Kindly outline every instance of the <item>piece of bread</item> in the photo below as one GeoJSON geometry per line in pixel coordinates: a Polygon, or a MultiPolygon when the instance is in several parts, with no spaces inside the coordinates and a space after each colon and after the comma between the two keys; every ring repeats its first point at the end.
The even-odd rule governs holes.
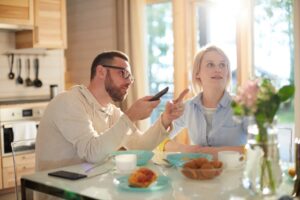
{"type": "Polygon", "coordinates": [[[147,187],[157,179],[157,175],[151,169],[143,167],[144,168],[139,168],[139,169],[135,171],[131,174],[130,175],[128,179],[129,185],[131,187],[138,187],[145,188],[147,187]]]}

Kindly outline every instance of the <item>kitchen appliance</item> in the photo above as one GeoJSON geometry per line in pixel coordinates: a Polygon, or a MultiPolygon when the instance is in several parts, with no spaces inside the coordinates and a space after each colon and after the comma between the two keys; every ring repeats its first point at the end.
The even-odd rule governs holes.
{"type": "MultiPolygon", "coordinates": [[[[0,133],[1,151],[2,156],[6,156],[11,155],[12,151],[11,146],[11,142],[13,142],[15,138],[20,138],[23,133],[14,131],[18,129],[12,128],[15,127],[19,124],[27,122],[34,123],[37,130],[38,125],[47,105],[47,102],[41,102],[39,103],[16,104],[10,105],[0,105],[0,125],[1,129],[0,133]]],[[[25,145],[16,150],[17,153],[26,151],[31,151],[35,149],[35,143],[25,145]]]]}
{"type": "Polygon", "coordinates": [[[50,97],[51,99],[55,97],[58,93],[58,85],[56,84],[52,85],[50,85],[50,97]]]}

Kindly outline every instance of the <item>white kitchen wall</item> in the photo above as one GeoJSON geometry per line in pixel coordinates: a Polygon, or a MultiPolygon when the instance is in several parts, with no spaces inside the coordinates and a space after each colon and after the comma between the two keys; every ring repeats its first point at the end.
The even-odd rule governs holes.
{"type": "Polygon", "coordinates": [[[49,97],[49,87],[51,84],[55,84],[59,85],[59,93],[64,89],[64,75],[65,67],[64,54],[64,50],[35,50],[31,49],[23,50],[22,51],[31,53],[34,52],[45,52],[45,55],[38,55],[40,56],[32,55],[15,55],[14,62],[13,71],[16,77],[12,80],[9,79],[8,76],[10,68],[8,56],[4,54],[9,51],[15,51],[15,36],[14,31],[0,30],[0,99],[8,99],[39,98],[45,98],[49,97]],[[17,59],[20,57],[22,60],[22,70],[21,75],[24,81],[27,77],[26,66],[26,59],[30,58],[31,62],[30,77],[33,81],[35,79],[34,66],[33,61],[35,57],[39,58],[40,69],[39,72],[39,79],[43,82],[43,86],[39,88],[33,87],[26,87],[25,84],[21,85],[16,83],[17,71],[17,59]]]}

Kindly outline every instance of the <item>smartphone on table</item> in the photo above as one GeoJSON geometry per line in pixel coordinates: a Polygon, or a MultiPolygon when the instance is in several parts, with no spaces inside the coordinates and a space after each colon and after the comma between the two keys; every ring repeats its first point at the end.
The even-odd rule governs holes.
{"type": "Polygon", "coordinates": [[[66,179],[71,180],[76,180],[80,179],[85,178],[88,176],[84,174],[80,174],[78,173],[72,172],[61,170],[59,171],[57,171],[48,173],[49,176],[52,176],[66,179]]]}
{"type": "Polygon", "coordinates": [[[149,101],[154,101],[158,100],[164,95],[168,92],[169,87],[167,87],[165,88],[153,96],[149,101]]]}

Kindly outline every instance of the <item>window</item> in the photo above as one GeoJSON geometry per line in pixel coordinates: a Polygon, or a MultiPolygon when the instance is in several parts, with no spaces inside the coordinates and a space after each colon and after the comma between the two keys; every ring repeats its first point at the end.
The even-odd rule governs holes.
{"type": "Polygon", "coordinates": [[[149,79],[149,88],[150,94],[154,94],[153,95],[167,86],[169,86],[169,92],[161,98],[162,103],[156,108],[151,116],[151,122],[157,119],[161,112],[164,110],[165,102],[173,97],[173,77],[174,73],[173,64],[173,44],[172,13],[172,6],[171,2],[162,2],[164,3],[148,4],[146,8],[147,16],[147,57],[148,55],[147,62],[149,79]]]}
{"type": "MultiPolygon", "coordinates": [[[[294,53],[293,18],[293,13],[292,0],[278,1],[256,0],[254,7],[254,57],[255,75],[258,77],[262,76],[270,78],[274,83],[277,88],[287,84],[294,83],[294,53]]],[[[287,126],[294,123],[293,101],[285,104],[281,107],[278,113],[278,119],[281,125],[287,126]]]]}
{"type": "Polygon", "coordinates": [[[235,92],[237,83],[236,78],[237,61],[236,34],[236,17],[239,6],[238,5],[237,0],[226,0],[228,1],[220,0],[216,0],[212,3],[211,1],[196,1],[196,10],[195,14],[196,24],[196,34],[197,50],[209,43],[215,44],[222,48],[228,57],[229,57],[232,75],[231,87],[235,92]]]}
{"type": "MultiPolygon", "coordinates": [[[[184,1],[146,0],[154,4],[147,4],[147,28],[149,84],[151,94],[155,93],[166,86],[170,86],[170,92],[161,100],[171,99],[174,91],[179,93],[179,87],[186,87],[190,79],[193,58],[197,50],[208,43],[214,43],[221,47],[229,57],[231,64],[232,76],[231,89],[232,93],[236,90],[238,83],[242,83],[253,75],[258,76],[266,76],[275,81],[277,87],[290,83],[294,83],[294,78],[295,62],[299,63],[299,59],[294,57],[294,51],[299,51],[299,47],[294,45],[299,45],[299,41],[294,41],[294,32],[299,30],[299,26],[293,27],[293,14],[299,21],[299,15],[293,9],[300,9],[298,1],[292,0],[277,1],[269,0],[253,0],[249,1],[239,0],[186,0],[184,1]],[[180,78],[189,80],[178,81],[180,78]],[[172,10],[177,13],[173,15],[172,10]]],[[[278,114],[279,123],[291,127],[295,124],[293,109],[294,99],[293,101],[282,106],[278,114]]],[[[163,108],[159,108],[153,113],[152,120],[156,118],[163,108]]],[[[299,113],[297,113],[297,118],[299,121],[299,113]]],[[[164,106],[164,102],[159,105],[164,106]]],[[[295,102],[296,106],[300,106],[295,102]]]]}

